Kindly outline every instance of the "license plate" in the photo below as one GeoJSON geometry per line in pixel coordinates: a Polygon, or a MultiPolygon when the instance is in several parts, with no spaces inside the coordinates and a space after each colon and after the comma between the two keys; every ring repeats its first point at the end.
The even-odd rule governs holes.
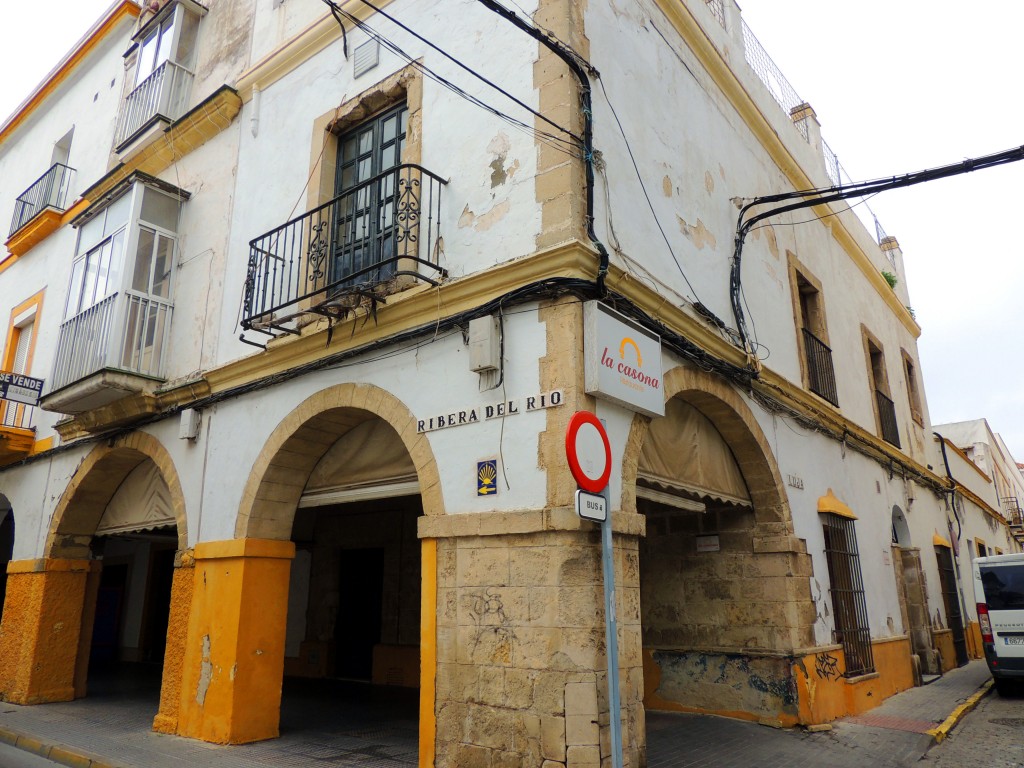
{"type": "Polygon", "coordinates": [[[1024,636],[1011,636],[1009,637],[1003,637],[1005,645],[1020,645],[1024,646],[1024,636]]]}

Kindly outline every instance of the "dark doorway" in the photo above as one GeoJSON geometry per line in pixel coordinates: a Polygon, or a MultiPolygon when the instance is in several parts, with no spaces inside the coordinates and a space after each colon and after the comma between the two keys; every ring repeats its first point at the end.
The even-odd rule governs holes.
{"type": "Polygon", "coordinates": [[[951,550],[945,547],[936,546],[935,550],[940,580],[940,585],[948,624],[952,632],[954,648],[958,667],[967,664],[969,660],[958,591],[956,585],[953,560],[951,550]]]}
{"type": "Polygon", "coordinates": [[[142,660],[149,662],[163,662],[168,628],[175,554],[175,549],[163,549],[155,551],[151,555],[145,612],[144,628],[141,639],[142,660]]]}
{"type": "Polygon", "coordinates": [[[128,578],[128,564],[106,564],[102,571],[97,598],[92,640],[90,662],[96,664],[107,664],[116,662],[125,592],[128,578]]]}
{"type": "Polygon", "coordinates": [[[344,550],[340,553],[339,584],[339,611],[335,630],[336,648],[336,676],[343,678],[369,681],[372,676],[374,647],[381,641],[381,614],[383,594],[385,552],[383,548],[344,550]]]}
{"type": "Polygon", "coordinates": [[[14,516],[12,510],[0,511],[0,617],[2,617],[5,598],[7,577],[7,565],[13,556],[14,532],[14,516]]]}

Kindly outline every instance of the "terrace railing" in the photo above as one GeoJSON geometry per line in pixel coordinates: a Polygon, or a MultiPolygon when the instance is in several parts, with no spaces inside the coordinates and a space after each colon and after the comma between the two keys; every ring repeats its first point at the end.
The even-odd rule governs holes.
{"type": "Polygon", "coordinates": [[[274,335],[270,329],[289,333],[285,318],[305,307],[313,308],[344,293],[358,294],[402,275],[436,284],[435,278],[448,275],[438,262],[441,191],[447,181],[419,166],[408,164],[395,167],[354,187],[330,201],[252,240],[245,288],[241,327],[274,335]]]}

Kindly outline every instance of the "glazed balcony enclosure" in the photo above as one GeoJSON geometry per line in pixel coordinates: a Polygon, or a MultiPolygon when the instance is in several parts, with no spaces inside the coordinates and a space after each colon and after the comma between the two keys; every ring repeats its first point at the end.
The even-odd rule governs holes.
{"type": "Polygon", "coordinates": [[[115,150],[121,154],[146,144],[146,137],[155,136],[186,112],[194,75],[197,33],[200,19],[207,12],[204,7],[190,0],[172,0],[137,32],[128,55],[134,57],[134,68],[129,75],[134,86],[126,97],[120,113],[114,139],[115,150]]]}
{"type": "Polygon", "coordinates": [[[296,333],[295,322],[299,315],[309,313],[338,317],[366,298],[383,302],[387,294],[418,280],[434,284],[448,273],[438,264],[441,191],[447,181],[417,165],[407,164],[394,167],[357,185],[324,204],[251,241],[241,325],[245,329],[273,336],[283,333],[296,333]]]}
{"type": "Polygon", "coordinates": [[[40,403],[43,409],[76,415],[134,394],[150,392],[163,380],[166,348],[172,314],[172,281],[176,249],[179,208],[188,194],[141,174],[133,175],[112,194],[113,200],[87,210],[74,224],[79,230],[64,317],[60,330],[49,389],[40,403]]]}

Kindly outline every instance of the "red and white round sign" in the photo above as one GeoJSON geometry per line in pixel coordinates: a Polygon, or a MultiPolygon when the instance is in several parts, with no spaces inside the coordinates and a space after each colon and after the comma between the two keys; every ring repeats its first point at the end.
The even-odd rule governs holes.
{"type": "Polygon", "coordinates": [[[566,434],[566,452],[570,470],[579,487],[591,493],[600,493],[607,486],[611,471],[611,447],[605,428],[593,413],[585,411],[575,412],[570,419],[566,434]]]}

